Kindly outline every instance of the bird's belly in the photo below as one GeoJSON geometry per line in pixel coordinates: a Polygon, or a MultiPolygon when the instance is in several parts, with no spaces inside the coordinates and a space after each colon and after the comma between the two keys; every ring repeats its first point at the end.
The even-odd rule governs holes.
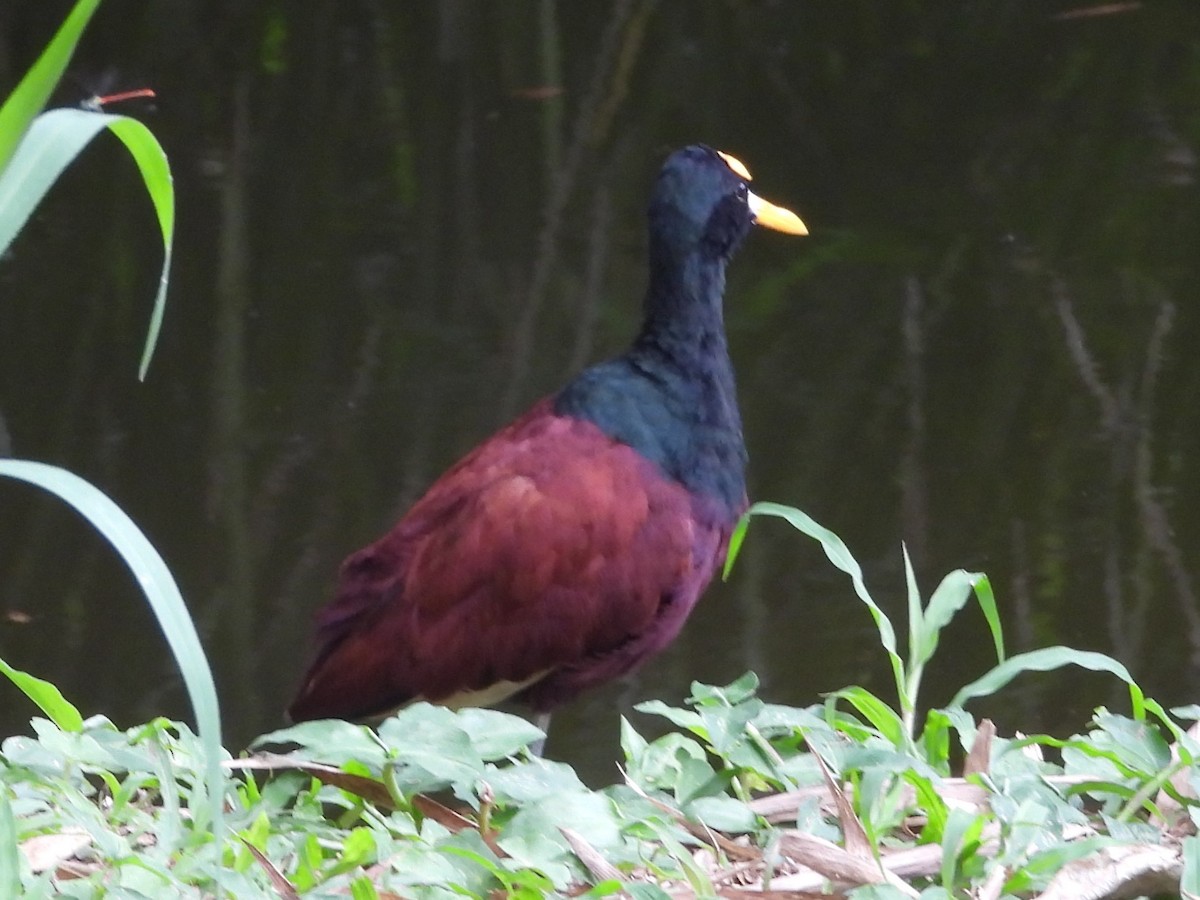
{"type": "MultiPolygon", "coordinates": [[[[549,675],[549,670],[543,670],[519,682],[507,681],[497,681],[480,690],[465,690],[440,699],[436,701],[441,705],[453,710],[469,707],[486,707],[500,703],[518,694],[549,675]]],[[[413,702],[426,699],[422,697],[416,697],[413,702]]]]}
{"type": "Polygon", "coordinates": [[[693,534],[693,552],[691,565],[673,578],[674,583],[660,595],[651,619],[619,643],[605,647],[575,661],[559,666],[516,696],[537,710],[548,710],[587,689],[627,674],[664,649],[678,636],[687,618],[711,580],[724,555],[730,529],[713,524],[696,528],[693,534]]]}

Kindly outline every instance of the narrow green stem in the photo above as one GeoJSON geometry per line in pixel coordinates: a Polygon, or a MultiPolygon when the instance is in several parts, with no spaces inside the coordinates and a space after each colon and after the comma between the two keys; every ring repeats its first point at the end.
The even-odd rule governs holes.
{"type": "Polygon", "coordinates": [[[782,771],[784,760],[770,743],[752,723],[746,723],[746,734],[750,741],[763,755],[771,766],[776,779],[788,789],[794,789],[796,786],[794,781],[782,771]]]}
{"type": "Polygon", "coordinates": [[[915,666],[908,675],[905,685],[898,685],[903,724],[905,733],[910,743],[915,739],[915,726],[916,708],[920,685],[923,674],[923,666],[915,666]]]}

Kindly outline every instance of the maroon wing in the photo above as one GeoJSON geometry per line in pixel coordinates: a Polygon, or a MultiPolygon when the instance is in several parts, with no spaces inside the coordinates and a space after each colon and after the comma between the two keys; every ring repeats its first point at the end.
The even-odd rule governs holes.
{"type": "Polygon", "coordinates": [[[387,712],[417,697],[437,702],[504,682],[531,683],[521,696],[537,709],[548,709],[590,685],[623,673],[673,639],[724,553],[731,523],[627,446],[613,441],[590,422],[554,415],[547,400],[490,439],[444,474],[385,537],[346,560],[335,599],[319,616],[321,648],[289,713],[296,720],[324,717],[363,718],[387,712]]]}

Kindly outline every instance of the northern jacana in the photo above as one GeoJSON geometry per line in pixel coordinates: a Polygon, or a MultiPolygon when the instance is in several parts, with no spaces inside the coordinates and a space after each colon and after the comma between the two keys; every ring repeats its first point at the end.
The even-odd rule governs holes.
{"type": "Polygon", "coordinates": [[[628,672],[671,643],[723,560],[732,528],[747,505],[744,473],[747,459],[723,317],[726,267],[754,223],[800,236],[808,232],[798,217],[751,194],[747,168],[730,156],[696,144],[669,156],[654,186],[649,209],[649,275],[643,326],[628,352],[587,369],[473,450],[438,479],[389,533],[344,561],[335,598],[318,614],[318,652],[289,711],[293,720],[378,717],[418,698],[450,706],[485,705],[511,697],[543,714],[588,688],[628,672]]]}

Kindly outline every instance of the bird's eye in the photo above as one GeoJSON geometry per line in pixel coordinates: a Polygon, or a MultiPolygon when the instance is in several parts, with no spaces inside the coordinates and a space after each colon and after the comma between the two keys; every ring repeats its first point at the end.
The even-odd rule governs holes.
{"type": "Polygon", "coordinates": [[[745,183],[740,183],[737,189],[737,194],[738,198],[742,200],[746,200],[749,194],[748,187],[745,183]]]}

